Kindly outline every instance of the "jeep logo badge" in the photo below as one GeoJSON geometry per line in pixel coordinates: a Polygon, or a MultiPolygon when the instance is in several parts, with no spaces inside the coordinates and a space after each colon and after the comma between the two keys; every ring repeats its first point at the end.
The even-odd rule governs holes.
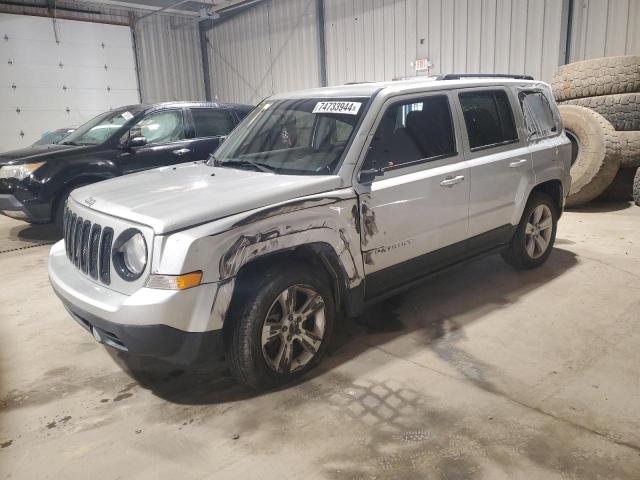
{"type": "Polygon", "coordinates": [[[94,204],[95,204],[96,200],[92,197],[89,197],[85,199],[84,202],[86,204],[90,207],[94,204]]]}

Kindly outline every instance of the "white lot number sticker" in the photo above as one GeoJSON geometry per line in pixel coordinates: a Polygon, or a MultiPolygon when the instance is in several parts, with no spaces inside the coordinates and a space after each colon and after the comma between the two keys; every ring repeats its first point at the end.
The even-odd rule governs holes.
{"type": "Polygon", "coordinates": [[[128,121],[129,120],[132,118],[133,118],[133,116],[130,112],[126,111],[121,114],[121,115],[124,119],[128,121]]]}
{"type": "Polygon", "coordinates": [[[361,102],[350,102],[330,101],[325,102],[318,102],[313,109],[312,113],[330,113],[345,114],[356,115],[361,107],[361,102]]]}

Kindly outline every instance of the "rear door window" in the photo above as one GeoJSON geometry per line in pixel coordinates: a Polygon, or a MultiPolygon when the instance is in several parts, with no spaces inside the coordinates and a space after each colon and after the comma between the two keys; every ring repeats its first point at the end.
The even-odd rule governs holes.
{"type": "Polygon", "coordinates": [[[385,112],[377,128],[362,169],[380,168],[387,169],[423,161],[430,161],[454,155],[456,154],[455,138],[450,107],[446,96],[436,95],[392,104],[385,112]]]}
{"type": "Polygon", "coordinates": [[[235,126],[235,122],[230,111],[225,109],[192,108],[191,110],[194,126],[194,132],[195,138],[212,137],[224,136],[228,135],[235,126]]]}
{"type": "Polygon", "coordinates": [[[517,132],[511,107],[506,92],[502,90],[482,91],[460,93],[459,98],[464,116],[471,151],[507,144],[518,140],[517,132]]]}
{"type": "Polygon", "coordinates": [[[530,138],[535,139],[547,137],[553,135],[558,132],[558,126],[548,101],[543,92],[521,92],[519,96],[520,102],[523,112],[525,122],[530,138]]]}

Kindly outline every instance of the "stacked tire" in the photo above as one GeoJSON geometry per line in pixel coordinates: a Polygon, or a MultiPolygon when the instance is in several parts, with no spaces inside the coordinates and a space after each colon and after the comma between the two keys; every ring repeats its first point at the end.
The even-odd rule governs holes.
{"type": "Polygon", "coordinates": [[[597,198],[613,200],[630,200],[633,193],[636,204],[640,205],[640,124],[640,56],[620,56],[587,60],[561,66],[553,77],[551,83],[567,135],[572,143],[572,184],[567,201],[567,206],[577,206],[597,198]]]}

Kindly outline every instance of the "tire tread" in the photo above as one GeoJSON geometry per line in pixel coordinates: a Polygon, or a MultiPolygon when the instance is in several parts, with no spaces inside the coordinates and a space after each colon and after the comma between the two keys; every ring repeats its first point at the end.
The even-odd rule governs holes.
{"type": "Polygon", "coordinates": [[[640,93],[627,93],[574,99],[561,103],[564,105],[577,105],[592,109],[608,120],[617,131],[629,131],[640,130],[640,93]]]}
{"type": "Polygon", "coordinates": [[[640,56],[632,55],[628,56],[617,56],[591,59],[560,66],[552,78],[551,83],[556,100],[561,101],[589,97],[626,93],[640,92],[640,56]]]}

